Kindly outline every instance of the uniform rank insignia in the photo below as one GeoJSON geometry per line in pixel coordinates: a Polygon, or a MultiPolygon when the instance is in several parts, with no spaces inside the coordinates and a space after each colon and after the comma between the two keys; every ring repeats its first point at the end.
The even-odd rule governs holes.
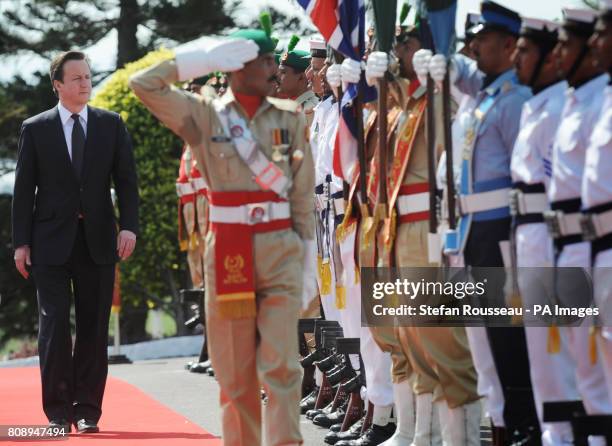
{"type": "Polygon", "coordinates": [[[287,154],[289,147],[289,135],[287,129],[276,128],[272,130],[272,160],[275,162],[279,162],[283,160],[287,159],[287,154]]]}

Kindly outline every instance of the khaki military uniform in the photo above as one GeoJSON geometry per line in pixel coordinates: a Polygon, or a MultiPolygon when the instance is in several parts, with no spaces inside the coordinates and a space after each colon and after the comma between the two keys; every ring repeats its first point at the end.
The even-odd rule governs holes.
{"type": "MultiPolygon", "coordinates": [[[[434,398],[444,398],[452,408],[477,400],[476,384],[477,376],[473,365],[464,327],[397,327],[396,331],[403,350],[410,359],[415,371],[414,388],[415,394],[434,393],[434,398]]],[[[429,230],[429,218],[417,218],[412,221],[402,222],[399,216],[395,246],[395,259],[397,268],[437,266],[429,263],[427,242],[429,230]]],[[[428,187],[428,147],[426,135],[426,124],[424,116],[418,127],[401,185],[407,189],[420,185],[428,187]]],[[[407,80],[399,79],[399,85],[406,115],[417,113],[426,97],[415,94],[409,97],[403,95],[407,90],[407,80]]],[[[441,95],[436,95],[435,110],[442,112],[441,95]]],[[[436,147],[438,159],[442,150],[442,145],[437,143],[436,147]]],[[[407,279],[420,280],[421,277],[401,277],[407,279]]],[[[394,138],[393,143],[396,151],[398,147],[394,138]]],[[[442,122],[441,116],[437,116],[438,122],[442,122]]],[[[419,212],[420,208],[408,211],[419,212]]]]}
{"type": "Polygon", "coordinates": [[[177,182],[177,193],[179,197],[179,239],[181,251],[186,251],[191,281],[194,288],[203,288],[204,282],[203,262],[205,253],[204,242],[208,226],[208,211],[205,182],[197,168],[189,146],[185,145],[181,161],[181,165],[177,182]]]}
{"type": "MultiPolygon", "coordinates": [[[[253,270],[257,308],[255,317],[232,319],[221,314],[221,306],[216,291],[216,272],[215,256],[206,254],[205,264],[207,329],[210,341],[209,351],[220,387],[224,445],[261,445],[262,408],[259,382],[267,393],[265,436],[266,444],[275,446],[300,443],[299,412],[301,373],[298,358],[297,320],[301,303],[303,264],[303,240],[312,240],[314,235],[312,192],[314,185],[313,165],[304,118],[293,101],[265,98],[253,118],[249,119],[230,89],[220,100],[224,106],[234,109],[248,123],[248,127],[268,159],[272,157],[273,134],[280,128],[287,131],[290,145],[285,156],[276,164],[292,182],[287,199],[290,205],[291,228],[253,234],[253,270]]],[[[218,138],[222,125],[210,99],[196,97],[172,86],[178,80],[176,61],[163,62],[132,77],[129,85],[152,113],[190,145],[211,193],[234,192],[237,197],[245,191],[262,192],[248,167],[238,154],[232,143],[218,138]]],[[[206,235],[206,252],[214,252],[218,241],[214,229],[206,235]]]]}
{"type": "Polygon", "coordinates": [[[304,113],[305,114],[308,128],[310,128],[312,124],[314,117],[314,108],[318,105],[320,101],[318,97],[311,90],[307,90],[295,99],[295,100],[300,106],[304,113]]]}

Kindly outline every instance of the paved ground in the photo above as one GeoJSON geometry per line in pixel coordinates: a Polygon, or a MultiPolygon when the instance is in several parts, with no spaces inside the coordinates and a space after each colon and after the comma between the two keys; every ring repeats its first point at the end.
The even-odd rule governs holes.
{"type": "MultiPolygon", "coordinates": [[[[220,410],[218,402],[219,388],[215,379],[209,376],[190,373],[184,369],[184,365],[195,357],[175,358],[159,360],[137,361],[129,365],[110,365],[110,375],[122,379],[139,388],[155,399],[181,414],[214,435],[221,436],[220,410]]],[[[324,445],[323,439],[327,430],[315,426],[302,415],[301,420],[301,429],[304,440],[304,446],[319,446],[324,445]]],[[[488,424],[484,419],[481,427],[482,445],[487,446],[491,444],[488,424]]]]}
{"type": "MultiPolygon", "coordinates": [[[[209,376],[190,373],[183,368],[186,362],[197,358],[175,358],[159,360],[137,361],[129,365],[111,365],[109,371],[112,376],[122,379],[139,388],[155,399],[179,413],[214,435],[221,436],[220,410],[218,400],[219,388],[215,379],[209,376]]],[[[327,430],[316,427],[302,416],[301,428],[305,446],[318,446],[323,445],[323,438],[327,430]]]]}

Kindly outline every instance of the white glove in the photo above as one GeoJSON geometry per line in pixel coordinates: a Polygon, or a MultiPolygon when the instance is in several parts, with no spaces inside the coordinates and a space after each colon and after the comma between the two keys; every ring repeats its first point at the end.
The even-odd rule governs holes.
{"type": "Polygon", "coordinates": [[[180,50],[176,52],[175,57],[178,73],[179,81],[184,81],[205,75],[215,71],[230,72],[239,70],[243,68],[245,63],[255,59],[258,55],[259,50],[257,45],[254,41],[245,39],[224,39],[213,43],[208,43],[199,47],[180,50]]]}
{"type": "Polygon", "coordinates": [[[337,89],[341,84],[342,79],[341,78],[341,64],[333,64],[327,69],[326,76],[329,86],[333,89],[337,89]]]}
{"type": "Polygon", "coordinates": [[[361,65],[359,62],[349,58],[345,58],[341,65],[341,75],[343,83],[358,83],[360,79],[361,71],[361,65]]]}
{"type": "Polygon", "coordinates": [[[371,53],[368,57],[365,72],[366,81],[368,85],[372,86],[376,84],[377,80],[382,79],[388,67],[388,55],[384,52],[377,51],[371,53]]]}
{"type": "Polygon", "coordinates": [[[429,65],[429,71],[432,78],[436,83],[439,88],[442,84],[446,75],[447,69],[447,60],[445,56],[440,54],[437,54],[431,58],[429,65]]]}
{"type": "Polygon", "coordinates": [[[429,64],[432,57],[432,52],[429,50],[422,49],[414,53],[413,59],[413,67],[419,81],[421,85],[425,86],[427,82],[427,77],[429,70],[429,64]]]}
{"type": "Polygon", "coordinates": [[[318,292],[318,288],[316,275],[317,265],[317,249],[315,240],[303,240],[304,259],[303,276],[302,309],[306,309],[311,302],[316,296],[318,292]]]}

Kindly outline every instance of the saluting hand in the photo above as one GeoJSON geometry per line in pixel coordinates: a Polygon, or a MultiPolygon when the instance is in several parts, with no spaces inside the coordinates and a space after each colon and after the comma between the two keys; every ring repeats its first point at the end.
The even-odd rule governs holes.
{"type": "Polygon", "coordinates": [[[117,247],[117,251],[119,256],[121,260],[125,260],[130,257],[134,250],[136,242],[136,236],[133,232],[126,230],[121,230],[118,235],[117,247]]]}

